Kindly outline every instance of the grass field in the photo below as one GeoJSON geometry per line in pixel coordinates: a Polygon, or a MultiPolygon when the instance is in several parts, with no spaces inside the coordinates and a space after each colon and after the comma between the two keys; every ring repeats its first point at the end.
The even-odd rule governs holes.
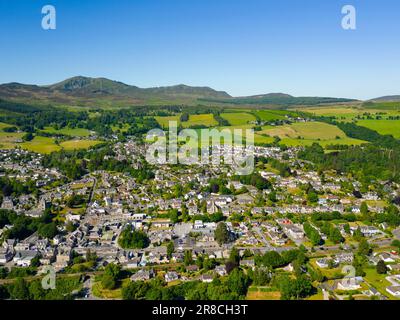
{"type": "Polygon", "coordinates": [[[182,126],[186,128],[188,127],[200,125],[208,126],[209,127],[218,125],[218,123],[214,118],[212,114],[200,114],[198,115],[189,115],[189,120],[186,122],[182,122],[182,126]]]}
{"type": "Polygon", "coordinates": [[[272,137],[278,136],[281,140],[281,144],[284,144],[288,146],[303,146],[310,145],[315,142],[320,143],[322,147],[329,145],[337,145],[341,144],[346,145],[358,145],[366,142],[364,141],[347,137],[344,132],[337,127],[336,126],[320,122],[303,122],[299,123],[294,123],[290,125],[278,126],[265,126],[262,131],[255,135],[255,142],[262,143],[260,136],[265,135],[272,137]]]}
{"type": "Polygon", "coordinates": [[[381,134],[386,135],[392,135],[396,138],[400,138],[400,120],[361,120],[357,122],[357,125],[363,126],[376,131],[381,134]]]}
{"type": "Polygon", "coordinates": [[[71,140],[60,143],[60,145],[61,147],[66,150],[70,150],[87,149],[100,143],[101,143],[101,141],[93,140],[71,140]]]}
{"type": "Polygon", "coordinates": [[[61,147],[56,144],[55,143],[53,138],[38,136],[37,136],[31,141],[25,142],[20,144],[22,148],[23,148],[30,151],[40,153],[47,154],[52,152],[61,150],[61,147]]]}
{"type": "Polygon", "coordinates": [[[393,300],[397,299],[393,297],[393,296],[386,292],[386,287],[390,286],[392,284],[384,278],[388,275],[383,274],[379,274],[377,273],[375,268],[366,268],[364,270],[366,274],[364,278],[368,283],[374,287],[382,294],[388,297],[392,300],[393,300]]]}
{"type": "Polygon", "coordinates": [[[232,126],[245,125],[252,121],[255,121],[256,119],[257,118],[253,115],[249,113],[242,112],[239,112],[235,113],[221,113],[221,115],[220,116],[228,121],[232,126]]]}
{"type": "Polygon", "coordinates": [[[24,134],[25,133],[16,133],[18,132],[9,133],[1,131],[0,132],[0,148],[5,149],[10,149],[15,148],[17,142],[19,142],[24,134]]]}
{"type": "Polygon", "coordinates": [[[90,135],[90,131],[86,129],[82,128],[65,128],[59,129],[57,130],[52,127],[46,127],[41,131],[53,134],[60,134],[68,136],[77,137],[87,137],[90,135]]]}
{"type": "Polygon", "coordinates": [[[280,300],[281,295],[279,291],[273,291],[265,290],[265,288],[259,287],[250,287],[246,297],[246,300],[280,300]]]}
{"type": "Polygon", "coordinates": [[[162,128],[168,128],[169,121],[176,121],[178,124],[179,126],[180,120],[180,115],[175,115],[173,116],[156,116],[155,118],[158,123],[159,123],[162,128]]]}
{"type": "Polygon", "coordinates": [[[257,110],[253,112],[255,113],[254,114],[263,121],[270,121],[281,120],[285,119],[285,115],[290,113],[289,111],[275,110],[257,110]]]}
{"type": "Polygon", "coordinates": [[[300,123],[295,123],[288,125],[273,127],[269,126],[261,132],[270,136],[277,136],[281,138],[299,138],[303,139],[324,140],[336,139],[337,137],[342,138],[346,137],[345,133],[341,130],[335,126],[320,122],[304,122],[300,123]]]}

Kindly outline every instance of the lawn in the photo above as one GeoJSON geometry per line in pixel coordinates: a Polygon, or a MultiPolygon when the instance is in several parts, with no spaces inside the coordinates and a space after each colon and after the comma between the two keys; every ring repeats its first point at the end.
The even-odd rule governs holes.
{"type": "Polygon", "coordinates": [[[98,144],[102,143],[101,141],[93,140],[71,140],[60,143],[60,145],[61,147],[66,150],[70,150],[87,149],[98,144]]]}
{"type": "Polygon", "coordinates": [[[220,116],[228,121],[232,126],[245,125],[252,121],[254,121],[256,120],[255,116],[249,113],[242,112],[238,112],[236,113],[221,113],[221,115],[220,116]]]}
{"type": "Polygon", "coordinates": [[[33,152],[47,154],[52,152],[61,150],[60,146],[56,144],[54,138],[38,136],[36,136],[32,141],[28,141],[20,144],[22,148],[26,149],[33,152]]]}
{"type": "Polygon", "coordinates": [[[386,287],[391,286],[391,283],[384,278],[388,275],[383,274],[379,274],[377,273],[375,268],[366,268],[364,270],[366,274],[364,278],[364,280],[374,287],[382,294],[388,297],[393,300],[396,299],[386,291],[386,287]]]}
{"type": "Polygon", "coordinates": [[[381,134],[386,135],[392,135],[396,138],[400,138],[400,120],[361,120],[357,122],[357,125],[366,127],[370,129],[374,130],[381,134]]]}
{"type": "Polygon", "coordinates": [[[41,131],[53,134],[59,134],[68,136],[79,137],[87,137],[90,135],[90,131],[86,129],[82,128],[67,128],[67,127],[60,129],[55,129],[52,127],[46,127],[41,131]]]}

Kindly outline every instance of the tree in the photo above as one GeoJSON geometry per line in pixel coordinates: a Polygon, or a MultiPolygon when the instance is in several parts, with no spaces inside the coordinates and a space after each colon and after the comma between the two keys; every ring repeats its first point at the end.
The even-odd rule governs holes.
{"type": "Polygon", "coordinates": [[[26,282],[23,278],[17,278],[12,286],[10,292],[11,290],[10,294],[13,299],[24,300],[28,300],[30,296],[29,294],[29,290],[28,286],[26,282]]]}
{"type": "Polygon", "coordinates": [[[244,273],[244,272],[238,269],[234,269],[229,275],[227,281],[228,287],[230,291],[238,293],[241,296],[245,296],[247,291],[247,288],[249,283],[248,279],[244,273]]]}
{"type": "Polygon", "coordinates": [[[178,222],[179,218],[178,211],[177,209],[171,209],[169,213],[169,217],[172,223],[174,223],[174,224],[178,222]]]}
{"type": "Polygon", "coordinates": [[[167,255],[169,259],[171,258],[174,251],[175,250],[174,243],[173,241],[169,241],[167,245],[167,255]]]}
{"type": "Polygon", "coordinates": [[[118,281],[120,276],[121,268],[120,266],[112,263],[109,263],[105,268],[101,281],[103,288],[111,290],[116,288],[117,284],[117,280],[118,281]]]}
{"type": "Polygon", "coordinates": [[[386,274],[388,270],[386,265],[384,261],[383,260],[379,260],[376,266],[376,270],[378,274],[386,274]]]}
{"type": "Polygon", "coordinates": [[[184,253],[184,264],[187,266],[193,264],[193,262],[192,251],[190,250],[186,250],[184,253]]]}
{"type": "Polygon", "coordinates": [[[146,247],[149,245],[150,241],[147,235],[143,231],[137,230],[132,230],[132,228],[128,227],[121,232],[121,233],[118,239],[118,243],[122,248],[127,249],[141,249],[146,247]]]}
{"type": "Polygon", "coordinates": [[[53,222],[46,224],[39,225],[41,226],[38,229],[38,233],[41,237],[50,239],[54,238],[57,234],[58,232],[56,224],[53,222]]]}
{"type": "Polygon", "coordinates": [[[358,252],[361,255],[365,256],[369,255],[371,250],[370,246],[368,242],[364,237],[359,243],[358,252]]]}
{"type": "Polygon", "coordinates": [[[26,141],[30,141],[33,140],[34,137],[32,133],[30,132],[26,133],[22,138],[22,140],[26,141]]]}
{"type": "Polygon", "coordinates": [[[214,232],[214,235],[215,239],[219,245],[221,245],[229,242],[230,238],[229,230],[224,222],[219,222],[216,229],[214,232]]]}
{"type": "Polygon", "coordinates": [[[230,253],[229,260],[231,262],[236,266],[239,266],[240,258],[239,252],[236,247],[233,247],[230,253]]]}

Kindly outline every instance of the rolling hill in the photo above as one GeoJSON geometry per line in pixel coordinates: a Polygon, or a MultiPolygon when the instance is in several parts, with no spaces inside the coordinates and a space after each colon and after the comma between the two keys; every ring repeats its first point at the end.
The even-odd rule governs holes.
{"type": "Polygon", "coordinates": [[[319,97],[295,97],[282,93],[273,93],[244,97],[233,97],[223,91],[218,91],[208,87],[187,86],[183,84],[172,86],[143,88],[104,78],[95,78],[76,76],[57,83],[45,86],[31,85],[16,83],[0,84],[0,99],[11,101],[45,104],[110,107],[119,106],[127,106],[149,104],[180,104],[195,105],[199,104],[212,105],[240,105],[261,106],[274,105],[280,107],[294,105],[313,105],[356,101],[350,99],[319,97]]]}

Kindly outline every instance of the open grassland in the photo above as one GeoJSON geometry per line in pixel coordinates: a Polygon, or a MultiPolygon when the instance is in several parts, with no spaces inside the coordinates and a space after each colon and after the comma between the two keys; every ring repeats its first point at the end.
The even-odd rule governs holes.
{"type": "Polygon", "coordinates": [[[185,122],[182,122],[182,126],[186,128],[193,126],[203,125],[206,126],[210,127],[218,125],[217,121],[214,118],[212,114],[200,114],[198,115],[189,115],[189,120],[185,122]]]}
{"type": "Polygon", "coordinates": [[[5,149],[11,149],[15,147],[17,142],[21,141],[21,137],[25,134],[21,132],[4,132],[3,129],[10,127],[12,127],[12,125],[5,123],[1,123],[0,121],[0,148],[5,149]]]}
{"type": "Polygon", "coordinates": [[[300,123],[295,123],[288,125],[273,127],[269,126],[260,133],[265,134],[272,136],[277,136],[282,139],[285,138],[299,138],[304,139],[323,140],[336,139],[337,137],[342,138],[346,137],[345,133],[337,127],[335,126],[320,122],[304,122],[300,123]]]}
{"type": "Polygon", "coordinates": [[[46,127],[41,131],[48,133],[55,134],[59,134],[67,136],[78,137],[87,137],[90,135],[90,131],[86,129],[82,128],[69,128],[55,129],[52,127],[46,127]]]}
{"type": "Polygon", "coordinates": [[[378,105],[373,104],[369,109],[363,106],[345,106],[319,107],[311,107],[297,108],[296,110],[304,112],[310,113],[317,116],[334,117],[339,121],[349,121],[356,120],[361,117],[365,117],[369,115],[379,115],[385,118],[389,116],[400,116],[400,108],[392,108],[384,109],[381,105],[381,109],[378,105]],[[377,106],[377,108],[372,108],[372,106],[377,106]]]}
{"type": "Polygon", "coordinates": [[[101,141],[93,140],[71,140],[60,143],[60,145],[61,147],[66,150],[70,150],[87,149],[98,144],[102,143],[101,141]]]}
{"type": "Polygon", "coordinates": [[[272,121],[281,120],[285,119],[285,115],[291,113],[290,111],[278,110],[257,110],[253,112],[261,121],[272,121]]]}
{"type": "Polygon", "coordinates": [[[31,141],[25,142],[20,144],[21,147],[27,150],[34,152],[40,153],[47,154],[52,152],[61,150],[61,147],[54,142],[56,141],[52,138],[39,136],[37,136],[31,141]]]}
{"type": "Polygon", "coordinates": [[[376,131],[381,134],[386,135],[392,135],[396,138],[400,138],[400,120],[361,120],[357,122],[357,125],[363,126],[376,131]]]}
{"type": "Polygon", "coordinates": [[[281,144],[289,146],[306,146],[316,142],[320,144],[324,147],[328,145],[358,145],[366,142],[364,141],[347,137],[344,132],[337,127],[336,126],[320,122],[303,122],[299,123],[294,123],[289,125],[277,126],[265,126],[261,132],[257,132],[255,136],[255,143],[263,143],[260,137],[272,138],[276,136],[281,139],[281,144]]]}
{"type": "Polygon", "coordinates": [[[11,127],[13,126],[11,125],[6,123],[0,122],[0,131],[1,131],[6,128],[11,127]]]}
{"type": "Polygon", "coordinates": [[[162,128],[168,128],[169,126],[169,122],[172,121],[176,121],[179,126],[180,120],[180,115],[175,115],[173,116],[156,116],[155,118],[158,123],[159,123],[162,128]]]}
{"type": "Polygon", "coordinates": [[[221,113],[221,115],[220,116],[228,121],[232,126],[245,125],[252,121],[255,121],[256,119],[257,118],[253,115],[249,113],[243,112],[238,112],[234,113],[221,113]]]}

